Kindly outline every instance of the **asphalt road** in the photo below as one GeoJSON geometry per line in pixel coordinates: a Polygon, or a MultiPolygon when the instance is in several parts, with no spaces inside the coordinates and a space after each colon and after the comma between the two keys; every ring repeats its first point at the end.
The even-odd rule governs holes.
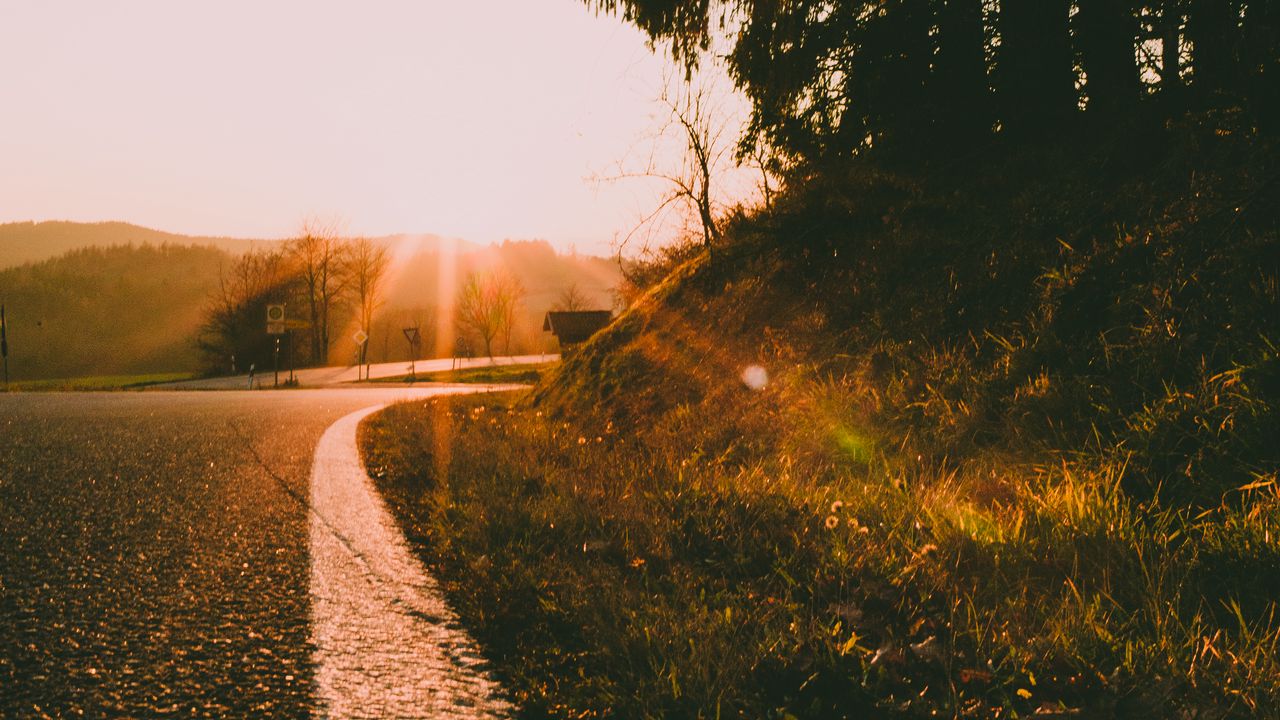
{"type": "Polygon", "coordinates": [[[0,394],[0,717],[56,716],[307,717],[316,710],[313,657],[309,639],[308,481],[318,439],[333,422],[357,409],[433,392],[401,389],[349,389],[277,392],[45,394],[0,394]]]}
{"type": "MultiPolygon", "coordinates": [[[[506,365],[539,363],[559,360],[560,354],[544,354],[540,355],[504,356],[493,358],[440,358],[419,360],[412,364],[405,362],[381,363],[369,365],[368,377],[372,379],[390,378],[409,374],[411,366],[417,374],[452,370],[456,367],[465,368],[477,368],[506,365]]],[[[328,367],[300,369],[295,371],[296,378],[302,387],[323,387],[357,382],[360,378],[358,366],[333,366],[328,367]]],[[[153,385],[150,390],[229,390],[248,389],[249,377],[246,373],[241,375],[206,378],[153,385]]],[[[254,379],[255,387],[264,388],[271,387],[274,381],[273,371],[271,367],[257,369],[254,379]]],[[[288,371],[281,371],[280,378],[282,383],[288,376],[288,371]]]]}

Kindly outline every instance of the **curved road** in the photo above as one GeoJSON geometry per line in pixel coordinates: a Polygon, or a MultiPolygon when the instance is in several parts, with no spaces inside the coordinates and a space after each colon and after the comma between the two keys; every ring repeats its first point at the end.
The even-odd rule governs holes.
{"type": "MultiPolygon", "coordinates": [[[[331,703],[317,699],[317,653],[313,641],[311,477],[318,440],[335,421],[363,408],[436,393],[442,389],[344,389],[277,392],[44,394],[0,394],[0,717],[139,716],[224,717],[325,715],[331,703]]],[[[352,702],[338,715],[361,715],[360,702],[352,702]]]]}
{"type": "MultiPolygon", "coordinates": [[[[455,368],[468,369],[552,362],[560,359],[560,354],[543,354],[541,355],[503,356],[492,358],[439,358],[418,360],[412,364],[407,361],[373,364],[367,368],[368,377],[374,379],[392,378],[409,374],[411,368],[419,374],[449,371],[455,368]]],[[[301,387],[325,387],[358,382],[361,371],[360,366],[330,366],[325,367],[298,369],[293,372],[301,387]]],[[[248,389],[249,378],[247,374],[179,381],[149,386],[149,390],[230,390],[248,389]]],[[[275,380],[271,367],[257,371],[254,380],[255,388],[270,388],[275,380]]],[[[281,369],[279,377],[282,383],[288,376],[288,371],[281,369]]]]}

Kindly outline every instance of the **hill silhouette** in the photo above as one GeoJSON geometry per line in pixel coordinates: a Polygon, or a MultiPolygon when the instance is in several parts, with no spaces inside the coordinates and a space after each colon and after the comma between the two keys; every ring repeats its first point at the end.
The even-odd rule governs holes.
{"type": "Polygon", "coordinates": [[[160,231],[123,222],[84,223],[64,221],[20,222],[0,224],[0,269],[50,259],[72,250],[94,247],[107,247],[127,245],[162,245],[211,246],[233,253],[243,252],[258,244],[272,241],[237,238],[205,236],[190,236],[160,231]]]}

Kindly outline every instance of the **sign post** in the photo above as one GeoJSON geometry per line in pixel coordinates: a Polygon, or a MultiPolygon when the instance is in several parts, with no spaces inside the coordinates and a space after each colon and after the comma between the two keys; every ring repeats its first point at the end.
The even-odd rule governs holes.
{"type": "Polygon", "coordinates": [[[7,325],[5,317],[5,312],[3,304],[0,304],[0,357],[3,361],[3,372],[5,388],[8,389],[9,381],[8,360],[7,325]]]}
{"type": "Polygon", "coordinates": [[[357,345],[359,350],[358,355],[358,375],[357,379],[359,380],[363,367],[364,379],[368,379],[368,369],[364,368],[367,355],[367,344],[369,336],[364,329],[360,329],[353,335],[353,339],[357,345]]]}
{"type": "Polygon", "coordinates": [[[410,378],[411,383],[416,381],[416,360],[421,342],[421,337],[419,328],[416,326],[408,328],[404,328],[403,332],[409,345],[411,357],[410,378]]]}
{"type": "Polygon", "coordinates": [[[285,304],[269,304],[266,309],[267,315],[267,333],[271,335],[280,335],[285,333],[285,304]]]}
{"type": "Polygon", "coordinates": [[[274,336],[273,367],[273,387],[279,388],[279,368],[280,336],[286,332],[285,313],[285,304],[269,304],[266,308],[266,325],[267,333],[274,336]]]}

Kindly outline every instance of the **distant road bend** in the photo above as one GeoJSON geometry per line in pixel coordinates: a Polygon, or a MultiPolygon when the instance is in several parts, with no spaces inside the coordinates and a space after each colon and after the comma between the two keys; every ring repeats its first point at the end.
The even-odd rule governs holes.
{"type": "MultiPolygon", "coordinates": [[[[465,369],[531,364],[555,361],[561,357],[557,354],[503,356],[492,358],[438,358],[426,360],[394,362],[372,364],[368,369],[368,377],[372,379],[393,378],[410,374],[411,366],[418,375],[451,370],[455,367],[465,369]]],[[[358,365],[299,369],[294,372],[299,383],[302,387],[327,387],[357,382],[360,378],[358,365]]],[[[171,390],[231,390],[248,389],[249,374],[181,381],[152,386],[152,389],[171,390]]],[[[255,369],[254,388],[270,388],[274,380],[273,367],[255,369]]],[[[288,371],[283,369],[279,372],[281,383],[288,377],[288,371]]]]}
{"type": "Polygon", "coordinates": [[[355,450],[355,429],[361,417],[392,401],[469,390],[462,388],[357,388],[281,392],[0,394],[0,717],[134,716],[229,717],[502,717],[510,710],[427,574],[412,557],[367,481],[355,450]]]}

